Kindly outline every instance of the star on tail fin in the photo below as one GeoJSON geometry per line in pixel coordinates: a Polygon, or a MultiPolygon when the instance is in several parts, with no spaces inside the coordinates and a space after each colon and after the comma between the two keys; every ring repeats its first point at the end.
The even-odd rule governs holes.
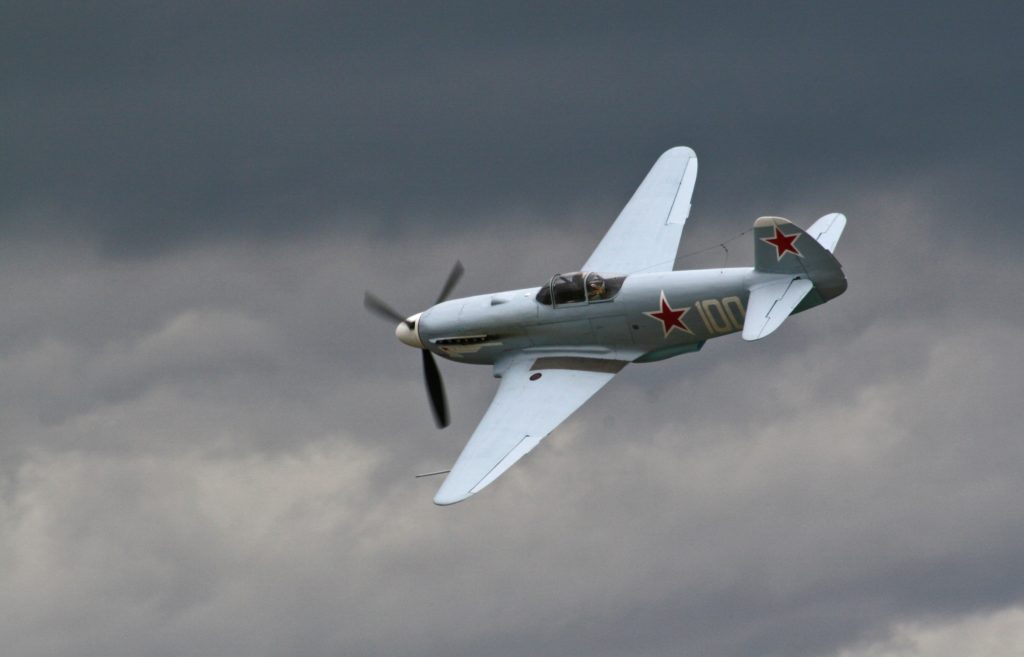
{"type": "Polygon", "coordinates": [[[809,233],[781,217],[760,217],[754,224],[755,268],[758,272],[800,275],[817,282],[818,277],[827,277],[841,270],[841,266],[826,246],[834,246],[845,223],[845,217],[837,214],[825,216],[811,227],[827,243],[825,247],[809,233]]]}
{"type": "Polygon", "coordinates": [[[755,258],[755,272],[770,275],[757,278],[751,287],[743,333],[744,340],[757,340],[775,331],[789,315],[819,304],[841,294],[848,286],[840,264],[832,254],[846,221],[842,214],[834,213],[818,219],[807,232],[785,219],[778,217],[761,217],[754,224],[755,258]]]}

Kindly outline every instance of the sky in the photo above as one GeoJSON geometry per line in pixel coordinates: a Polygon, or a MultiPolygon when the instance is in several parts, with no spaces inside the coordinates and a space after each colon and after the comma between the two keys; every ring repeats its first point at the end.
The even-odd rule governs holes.
{"type": "Polygon", "coordinates": [[[241,3],[9,2],[0,8],[0,641],[9,656],[455,656],[1018,657],[1024,650],[1024,425],[1019,196],[1024,12],[1015,3],[241,3]],[[433,428],[417,356],[361,305],[367,288],[410,315],[430,305],[456,259],[467,267],[457,295],[527,287],[580,266],[660,153],[677,144],[695,148],[701,167],[677,269],[752,263],[750,236],[692,255],[743,233],[759,215],[781,215],[802,226],[836,210],[850,221],[837,250],[850,290],[754,344],[726,336],[693,355],[629,368],[489,489],[451,508],[431,504],[439,480],[412,475],[450,467],[497,389],[489,368],[441,363],[453,417],[449,429],[433,428]]]}

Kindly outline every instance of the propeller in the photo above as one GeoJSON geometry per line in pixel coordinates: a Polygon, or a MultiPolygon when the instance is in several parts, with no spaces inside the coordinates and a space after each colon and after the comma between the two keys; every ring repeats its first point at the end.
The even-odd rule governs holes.
{"type": "MultiPolygon", "coordinates": [[[[433,416],[438,429],[446,427],[450,421],[446,397],[440,373],[433,355],[429,350],[421,347],[423,373],[433,416]]],[[[364,297],[364,305],[367,310],[385,319],[403,324],[410,330],[416,329],[415,320],[400,313],[367,290],[364,297]]],[[[464,266],[457,260],[442,288],[435,305],[446,300],[464,273],[464,266]]]]}
{"type": "Polygon", "coordinates": [[[424,377],[427,388],[435,423],[439,429],[445,428],[449,423],[449,415],[445,391],[438,367],[433,354],[424,348],[421,352],[424,377]]]}
{"type": "Polygon", "coordinates": [[[464,272],[464,268],[460,261],[456,261],[435,303],[435,305],[440,303],[446,300],[463,274],[464,272]]]}
{"type": "Polygon", "coordinates": [[[408,318],[392,308],[380,299],[371,293],[367,291],[364,297],[364,305],[367,309],[381,317],[395,321],[405,323],[411,330],[414,326],[414,323],[408,320],[408,318]]]}

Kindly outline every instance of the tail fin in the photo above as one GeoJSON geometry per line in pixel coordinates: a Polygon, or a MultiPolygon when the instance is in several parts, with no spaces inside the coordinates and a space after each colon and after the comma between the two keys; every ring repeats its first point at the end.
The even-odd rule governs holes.
{"type": "Polygon", "coordinates": [[[761,217],[754,223],[755,255],[755,272],[780,275],[765,277],[751,287],[743,333],[744,340],[755,340],[766,336],[778,328],[789,314],[823,303],[845,291],[847,283],[840,264],[831,254],[847,222],[842,214],[834,213],[822,217],[806,232],[785,219],[777,217],[761,217]]]}
{"type": "MultiPolygon", "coordinates": [[[[807,233],[784,218],[776,217],[761,217],[754,223],[755,251],[755,269],[759,272],[804,275],[814,280],[813,272],[817,270],[833,270],[842,268],[829,249],[807,233]]],[[[818,232],[828,238],[832,238],[829,243],[833,248],[839,234],[829,232],[827,229],[831,224],[821,226],[818,232]]],[[[819,229],[819,223],[834,215],[828,215],[815,223],[814,228],[819,229]]],[[[840,225],[845,226],[845,217],[840,225]]]]}

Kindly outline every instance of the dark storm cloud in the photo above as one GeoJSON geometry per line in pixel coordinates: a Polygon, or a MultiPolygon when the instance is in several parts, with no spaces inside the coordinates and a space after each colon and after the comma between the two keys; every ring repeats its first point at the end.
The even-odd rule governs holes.
{"type": "MultiPolygon", "coordinates": [[[[1013,292],[1023,276],[1017,232],[1020,61],[1014,50],[1020,10],[915,4],[678,7],[506,5],[389,6],[181,4],[33,4],[2,9],[0,203],[0,437],[0,640],[11,655],[369,655],[674,654],[940,657],[918,638],[972,630],[987,657],[1016,656],[1005,636],[1024,640],[1023,583],[1020,309],[1013,292]],[[658,153],[678,142],[695,147],[702,167],[681,253],[695,252],[746,229],[758,214],[782,214],[803,225],[834,209],[851,219],[837,253],[852,284],[846,294],[753,345],[727,337],[688,357],[630,368],[500,481],[467,503],[439,510],[429,500],[439,482],[410,475],[451,465],[497,385],[488,369],[441,363],[454,415],[450,430],[433,431],[416,353],[394,342],[393,327],[362,311],[361,294],[367,287],[410,314],[429,303],[456,257],[468,266],[459,295],[526,286],[583,262],[658,153]]],[[[748,236],[680,262],[685,267],[747,264],[751,242],[748,236]]]]}
{"type": "Polygon", "coordinates": [[[491,208],[532,207],[551,219],[582,201],[596,203],[604,215],[614,213],[654,157],[669,144],[689,143],[706,159],[698,201],[725,212],[747,215],[754,210],[745,199],[789,200],[800,190],[841,180],[883,179],[945,160],[970,165],[965,188],[1021,162],[1011,144],[1018,142],[1020,58],[1011,51],[1018,14],[1000,6],[988,12],[910,4],[838,7],[796,5],[695,7],[455,5],[425,10],[419,3],[356,7],[331,3],[262,6],[200,3],[164,6],[113,3],[96,7],[35,3],[6,9],[3,24],[3,219],[9,230],[74,232],[117,249],[149,249],[206,236],[286,235],[358,223],[370,228],[412,225],[425,217],[463,227],[491,208]]]}
{"type": "Polygon", "coordinates": [[[1000,309],[1001,288],[970,289],[979,269],[995,280],[1020,278],[1020,261],[992,262],[967,238],[955,242],[959,255],[939,280],[900,258],[915,243],[940,244],[916,218],[943,204],[897,184],[865,190],[839,250],[855,285],[835,303],[793,319],[773,340],[751,345],[727,338],[686,359],[627,369],[603,394],[488,491],[461,506],[436,510],[429,501],[437,481],[412,480],[412,473],[447,467],[483,410],[495,385],[488,369],[442,364],[454,412],[450,431],[432,430],[415,353],[394,343],[392,327],[362,313],[350,285],[371,281],[403,308],[416,309],[426,271],[443,273],[459,248],[468,251],[466,293],[526,280],[577,248],[570,227],[525,234],[499,222],[461,237],[378,241],[361,236],[194,248],[125,263],[67,245],[4,253],[3,371],[1,548],[6,550],[0,631],[13,654],[100,654],[452,654],[660,654],[681,650],[728,655],[827,655],[906,619],[958,617],[1022,601],[1018,416],[1014,414],[1021,331],[1000,309]],[[883,242],[869,234],[891,221],[883,242]],[[419,252],[414,272],[404,260],[419,252]]]}

